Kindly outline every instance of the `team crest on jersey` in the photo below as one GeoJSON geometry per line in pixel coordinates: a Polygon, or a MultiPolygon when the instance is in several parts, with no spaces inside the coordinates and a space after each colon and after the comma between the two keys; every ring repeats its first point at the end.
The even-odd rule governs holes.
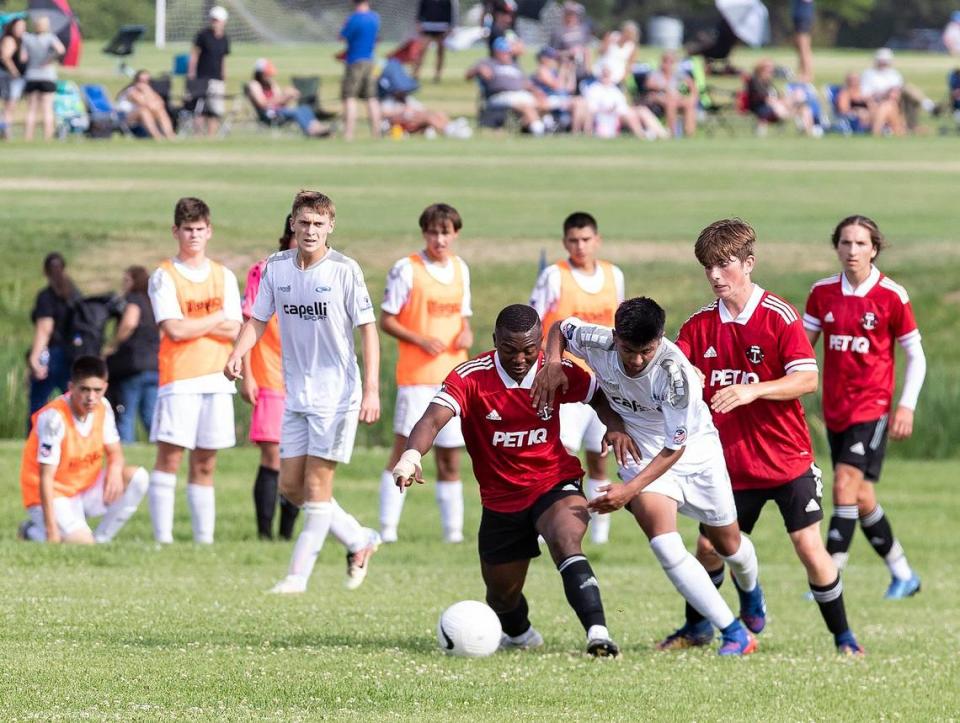
{"type": "Polygon", "coordinates": [[[320,293],[330,292],[332,289],[332,287],[324,285],[323,285],[315,287],[315,292],[320,293]]]}
{"type": "Polygon", "coordinates": [[[764,354],[762,348],[758,345],[751,345],[746,350],[746,356],[749,361],[754,364],[759,364],[764,358],[764,354]]]}
{"type": "Polygon", "coordinates": [[[676,445],[682,445],[685,443],[687,436],[687,432],[685,427],[681,427],[676,429],[673,438],[673,443],[676,445]]]}
{"type": "Polygon", "coordinates": [[[878,321],[876,314],[868,310],[861,319],[861,323],[864,329],[868,331],[876,329],[878,321]]]}
{"type": "Polygon", "coordinates": [[[537,412],[537,416],[543,421],[547,421],[551,419],[553,415],[553,407],[544,406],[537,412]]]}

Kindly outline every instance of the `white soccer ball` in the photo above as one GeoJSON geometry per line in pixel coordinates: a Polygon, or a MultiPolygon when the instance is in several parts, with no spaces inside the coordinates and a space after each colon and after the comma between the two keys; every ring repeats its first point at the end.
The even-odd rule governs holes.
{"type": "Polygon", "coordinates": [[[439,645],[447,654],[464,657],[485,657],[491,655],[498,649],[502,632],[500,621],[495,612],[487,605],[479,601],[466,600],[454,604],[447,608],[440,616],[437,627],[437,637],[439,645]]]}

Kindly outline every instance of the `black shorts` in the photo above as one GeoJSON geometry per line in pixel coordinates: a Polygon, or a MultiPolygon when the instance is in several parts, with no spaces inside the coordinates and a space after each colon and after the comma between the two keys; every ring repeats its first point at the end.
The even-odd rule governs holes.
{"type": "Polygon", "coordinates": [[[888,426],[888,415],[884,415],[880,419],[853,425],[839,432],[827,430],[828,441],[830,446],[833,467],[840,463],[852,466],[862,471],[868,481],[875,482],[879,480],[886,449],[888,426]]]}
{"type": "Polygon", "coordinates": [[[810,34],[812,30],[815,18],[815,8],[813,0],[792,0],[791,12],[794,28],[794,32],[798,34],[810,34]]]}
{"type": "Polygon", "coordinates": [[[749,534],[753,529],[767,500],[773,500],[778,506],[788,534],[800,530],[823,519],[822,500],[823,488],[821,470],[813,464],[809,472],[785,484],[772,488],[745,490],[734,490],[733,494],[738,515],[738,521],[741,531],[749,534]]]}
{"type": "Polygon", "coordinates": [[[32,80],[25,83],[24,94],[37,93],[55,93],[57,87],[56,82],[45,80],[32,80]]]}
{"type": "Polygon", "coordinates": [[[497,512],[483,507],[478,536],[478,545],[479,555],[482,561],[491,564],[500,564],[538,557],[541,553],[538,541],[539,533],[536,528],[537,519],[557,501],[570,496],[578,496],[585,499],[580,479],[572,479],[557,484],[537,498],[533,505],[523,510],[510,513],[497,512]]]}

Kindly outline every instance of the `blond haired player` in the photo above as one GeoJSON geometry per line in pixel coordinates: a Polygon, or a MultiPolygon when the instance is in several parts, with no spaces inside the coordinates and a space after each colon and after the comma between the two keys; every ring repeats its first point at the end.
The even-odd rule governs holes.
{"type": "MultiPolygon", "coordinates": [[[[398,340],[399,357],[396,368],[397,394],[393,428],[395,436],[393,448],[385,470],[381,473],[380,496],[381,535],[386,542],[395,542],[404,498],[394,483],[392,472],[405,448],[410,431],[426,410],[449,372],[468,358],[467,351],[474,340],[468,319],[472,315],[469,270],[464,261],[452,252],[462,226],[461,216],[453,207],[439,202],[426,208],[418,219],[425,245],[423,250],[397,261],[388,274],[380,322],[381,329],[398,340]]],[[[454,417],[440,430],[434,443],[438,480],[436,498],[440,512],[444,542],[458,543],[463,540],[463,496],[460,475],[460,450],[464,444],[459,418],[454,417]]]]}
{"type": "MultiPolygon", "coordinates": [[[[267,261],[253,308],[222,371],[230,381],[242,377],[243,358],[263,334],[272,315],[278,316],[283,363],[284,411],[280,435],[280,493],[291,502],[303,508],[305,520],[293,550],[287,576],[272,589],[273,593],[294,594],[304,592],[320,549],[338,518],[332,497],[334,473],[338,464],[350,462],[358,421],[373,424],[379,417],[379,344],[373,308],[359,264],[327,246],[327,238],[334,230],[336,218],[333,200],[320,192],[302,191],[294,198],[291,214],[296,247],[271,255],[267,261]],[[359,329],[364,361],[362,378],[356,359],[353,329],[359,329]]],[[[362,558],[355,561],[361,575],[366,573],[366,562],[379,540],[375,539],[365,548],[362,558]]]]}
{"type": "Polygon", "coordinates": [[[23,450],[20,479],[23,503],[30,518],[20,526],[18,536],[25,540],[87,544],[109,542],[134,513],[147,490],[148,476],[143,467],[126,467],[112,409],[104,397],[107,387],[106,363],[97,357],[83,356],[74,361],[67,393],[48,403],[32,416],[30,433],[23,450]],[[92,517],[103,517],[95,532],[91,531],[87,520],[92,517]]]}
{"type": "Polygon", "coordinates": [[[213,543],[215,521],[214,474],[217,450],[235,446],[233,406],[234,386],[221,373],[242,321],[239,289],[234,273],[206,256],[206,247],[212,235],[209,206],[200,199],[185,196],[176,203],[172,233],[178,244],[177,255],[162,262],[150,279],[149,294],[160,333],[158,400],[149,439],[157,444],[156,463],[150,476],[149,501],[155,539],[160,543],[172,543],[176,476],[185,449],[190,450],[187,495],[195,543],[213,543]]]}
{"type": "MultiPolygon", "coordinates": [[[[623,273],[617,266],[597,258],[601,243],[596,219],[590,213],[576,212],[569,215],[563,222],[563,244],[569,258],[544,268],[538,279],[528,302],[539,312],[545,331],[556,322],[573,316],[589,324],[613,327],[616,309],[625,298],[623,273]]],[[[588,500],[596,498],[598,487],[608,483],[605,460],[601,453],[605,428],[592,407],[586,404],[565,404],[560,407],[561,439],[564,445],[575,456],[581,447],[586,447],[587,478],[586,489],[588,500]]],[[[591,540],[602,545],[609,537],[610,515],[591,512],[591,540]]],[[[589,371],[584,361],[568,354],[571,361],[589,371]]]]}

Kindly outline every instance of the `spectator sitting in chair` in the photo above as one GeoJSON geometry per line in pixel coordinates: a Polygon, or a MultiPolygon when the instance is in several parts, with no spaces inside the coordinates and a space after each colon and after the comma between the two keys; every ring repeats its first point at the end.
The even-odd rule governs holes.
{"type": "Polygon", "coordinates": [[[862,91],[867,101],[872,120],[872,131],[874,135],[882,135],[887,129],[895,135],[903,135],[906,131],[905,119],[901,111],[900,104],[904,83],[902,74],[893,67],[893,52],[888,48],[880,48],[875,55],[873,67],[867,69],[862,73],[860,81],[862,91]]]}
{"type": "Polygon", "coordinates": [[[306,105],[300,103],[300,93],[293,87],[282,88],[275,80],[276,68],[270,60],[261,57],[255,62],[253,77],[246,85],[245,91],[261,120],[267,123],[280,122],[278,123],[296,122],[306,137],[324,137],[330,134],[330,129],[318,120],[313,109],[306,105]]]}
{"type": "Polygon", "coordinates": [[[854,130],[864,131],[872,129],[872,117],[867,99],[862,90],[860,76],[856,73],[848,73],[845,77],[844,84],[837,93],[835,103],[837,112],[849,121],[854,130]]]}
{"type": "Polygon", "coordinates": [[[428,137],[435,137],[439,132],[449,137],[466,139],[472,137],[472,130],[467,120],[462,117],[452,121],[443,111],[429,110],[411,94],[399,92],[387,95],[381,99],[381,111],[383,119],[392,126],[399,125],[407,134],[423,133],[428,137]]]}
{"type": "Polygon", "coordinates": [[[562,60],[558,50],[548,46],[541,49],[537,56],[538,66],[530,80],[545,94],[547,106],[551,111],[558,111],[569,113],[572,130],[576,133],[585,132],[589,122],[589,113],[584,97],[576,95],[577,85],[575,65],[569,60],[562,60]]]}
{"type": "Polygon", "coordinates": [[[129,128],[142,127],[150,137],[156,140],[174,140],[176,135],[163,98],[153,89],[149,72],[141,69],[135,75],[131,83],[117,95],[117,110],[124,114],[124,121],[129,128]]]}
{"type": "Polygon", "coordinates": [[[746,86],[748,109],[758,120],[757,133],[763,135],[770,123],[780,123],[795,117],[799,120],[806,134],[812,136],[817,134],[812,111],[805,101],[798,96],[791,95],[784,97],[773,84],[775,66],[771,59],[763,59],[757,65],[746,86]]]}
{"type": "Polygon", "coordinates": [[[624,93],[613,81],[611,69],[605,66],[601,71],[600,79],[587,87],[584,96],[592,122],[591,130],[596,137],[611,138],[619,136],[621,124],[626,126],[636,137],[649,140],[669,137],[669,134],[649,108],[643,106],[631,107],[624,93]]]}
{"type": "Polygon", "coordinates": [[[545,95],[534,86],[514,60],[511,43],[507,37],[499,37],[493,44],[491,58],[481,60],[467,71],[466,79],[479,78],[484,86],[488,105],[492,108],[507,108],[519,114],[524,128],[537,137],[544,134],[545,127],[539,113],[548,111],[545,95]]]}
{"type": "Polygon", "coordinates": [[[205,81],[203,115],[208,135],[215,135],[218,131],[225,113],[225,81],[226,77],[225,60],[230,51],[230,42],[225,30],[228,14],[227,10],[218,4],[209,10],[209,26],[196,34],[191,51],[187,76],[189,80],[205,81]]]}
{"type": "Polygon", "coordinates": [[[646,77],[645,92],[646,103],[662,108],[667,130],[673,136],[678,135],[677,121],[679,113],[683,113],[683,135],[690,137],[696,134],[698,106],[698,95],[696,85],[690,75],[682,70],[674,52],[669,50],[662,53],[660,66],[646,77]]]}

